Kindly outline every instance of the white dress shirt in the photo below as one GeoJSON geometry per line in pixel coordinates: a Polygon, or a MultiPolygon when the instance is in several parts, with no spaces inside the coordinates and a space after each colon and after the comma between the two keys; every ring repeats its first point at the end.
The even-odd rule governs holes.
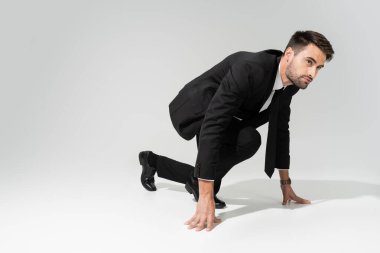
{"type": "Polygon", "coordinates": [[[263,106],[260,110],[259,112],[260,112],[268,108],[272,100],[274,94],[276,90],[280,89],[284,87],[280,74],[280,66],[279,64],[278,70],[274,84],[272,91],[266,102],[265,102],[263,106]]]}

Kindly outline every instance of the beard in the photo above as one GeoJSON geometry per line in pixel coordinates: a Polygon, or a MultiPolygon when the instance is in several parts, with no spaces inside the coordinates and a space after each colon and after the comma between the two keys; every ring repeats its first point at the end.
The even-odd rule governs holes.
{"type": "Polygon", "coordinates": [[[306,76],[302,75],[297,75],[295,66],[294,65],[293,60],[292,60],[285,70],[285,74],[288,79],[296,86],[301,89],[306,89],[308,85],[303,79],[306,76]]]}

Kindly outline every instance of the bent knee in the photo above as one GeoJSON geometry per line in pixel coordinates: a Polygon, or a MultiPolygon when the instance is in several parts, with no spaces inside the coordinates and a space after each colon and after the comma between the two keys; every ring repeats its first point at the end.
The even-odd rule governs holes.
{"type": "Polygon", "coordinates": [[[259,132],[255,129],[252,127],[246,127],[241,130],[238,137],[238,144],[237,146],[240,152],[242,152],[246,155],[250,157],[254,155],[257,151],[261,145],[261,136],[259,132]]]}

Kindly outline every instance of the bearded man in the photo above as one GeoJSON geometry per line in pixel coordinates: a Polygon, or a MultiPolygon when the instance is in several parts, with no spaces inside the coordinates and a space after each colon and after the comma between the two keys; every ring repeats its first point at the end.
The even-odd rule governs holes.
{"type": "Polygon", "coordinates": [[[198,150],[197,158],[194,166],[176,161],[167,157],[158,155],[150,151],[143,151],[139,153],[139,160],[142,167],[141,182],[146,190],[155,191],[154,177],[156,172],[159,177],[185,184],[186,191],[192,194],[197,202],[195,214],[186,223],[190,229],[201,230],[205,228],[209,231],[213,228],[214,224],[221,221],[215,216],[215,208],[223,208],[227,205],[216,196],[221,186],[222,179],[233,166],[253,156],[261,145],[261,135],[256,129],[269,121],[266,146],[265,163],[265,172],[270,178],[274,172],[275,168],[279,170],[280,182],[284,205],[291,200],[308,205],[310,201],[297,196],[292,188],[289,173],[290,162],[289,145],[290,141],[289,132],[290,108],[292,97],[301,89],[306,89],[315,78],[326,62],[332,59],[334,51],[330,43],[323,34],[313,31],[298,31],[293,34],[284,51],[268,50],[254,53],[250,52],[238,52],[230,55],[213,67],[184,86],[179,93],[169,105],[170,116],[174,127],[182,138],[189,140],[195,136],[198,150]]]}

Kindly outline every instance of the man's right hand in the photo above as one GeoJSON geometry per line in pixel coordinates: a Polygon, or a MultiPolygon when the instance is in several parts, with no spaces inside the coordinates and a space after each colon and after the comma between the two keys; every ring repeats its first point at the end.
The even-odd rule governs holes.
{"type": "Polygon", "coordinates": [[[214,192],[213,194],[214,186],[214,182],[212,181],[199,180],[199,199],[197,205],[196,211],[192,218],[185,222],[186,225],[188,225],[188,229],[193,229],[194,227],[196,231],[202,231],[205,227],[207,231],[211,231],[214,227],[214,223],[218,223],[222,221],[215,217],[215,211],[214,192]]]}

